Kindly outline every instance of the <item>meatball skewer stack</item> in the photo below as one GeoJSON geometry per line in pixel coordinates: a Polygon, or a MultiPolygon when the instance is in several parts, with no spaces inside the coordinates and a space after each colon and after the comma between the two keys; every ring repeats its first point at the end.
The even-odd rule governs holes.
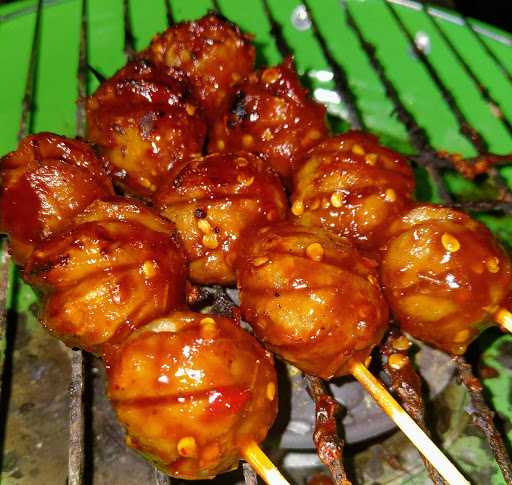
{"type": "Polygon", "coordinates": [[[151,458],[161,468],[171,475],[190,479],[211,477],[236,467],[241,455],[257,466],[258,471],[270,483],[283,484],[287,483],[257,445],[265,436],[277,413],[277,383],[271,355],[260,346],[255,339],[230,320],[186,311],[186,269],[184,255],[173,225],[136,200],[110,196],[97,199],[83,208],[85,195],[110,195],[110,183],[100,184],[105,174],[93,152],[84,143],[43,133],[24,140],[17,151],[8,155],[3,166],[4,184],[0,214],[4,229],[21,249],[18,261],[24,264],[23,278],[42,293],[41,324],[67,345],[94,352],[105,360],[109,377],[108,392],[120,420],[127,428],[129,444],[151,458]],[[40,222],[41,231],[24,232],[10,222],[11,207],[21,189],[27,200],[34,201],[32,219],[40,222]],[[46,185],[69,175],[70,170],[80,183],[74,184],[71,176],[64,197],[55,197],[46,185]]]}
{"type": "MultiPolygon", "coordinates": [[[[316,144],[327,134],[323,118],[325,110],[306,98],[306,93],[294,75],[289,59],[281,66],[264,70],[249,77],[247,81],[241,83],[233,102],[227,112],[214,127],[209,144],[210,150],[238,150],[242,148],[260,155],[279,172],[284,183],[290,186],[290,176],[296,169],[300,159],[300,151],[316,144]]],[[[214,251],[221,244],[217,235],[223,229],[214,223],[217,217],[214,210],[213,219],[204,221],[203,199],[215,201],[217,192],[226,196],[222,178],[194,178],[200,164],[193,161],[188,163],[190,167],[178,175],[172,174],[171,183],[163,186],[154,200],[163,213],[179,224],[182,238],[205,246],[214,251]],[[186,194],[186,209],[182,208],[182,197],[186,194]],[[196,222],[190,214],[196,214],[201,220],[196,222]],[[199,190],[194,186],[200,184],[199,190]]],[[[313,355],[312,360],[319,358],[326,362],[333,355],[321,356],[327,345],[317,345],[317,353],[313,355]]],[[[205,280],[204,278],[218,278],[218,275],[202,272],[199,282],[227,283],[218,279],[205,280]]],[[[218,258],[211,250],[205,260],[198,259],[198,267],[218,258]]],[[[238,255],[235,250],[225,261],[231,271],[238,255]]],[[[174,50],[180,49],[172,44],[165,46],[174,60],[174,50]]],[[[453,466],[441,455],[453,474],[461,477],[453,466]]],[[[202,161],[206,173],[208,165],[213,163],[212,158],[202,161]]],[[[421,437],[428,440],[427,446],[435,446],[418,427],[421,437]]],[[[377,309],[377,321],[383,318],[383,313],[377,309]]],[[[377,337],[377,341],[370,344],[370,349],[381,339],[377,337]]],[[[367,350],[363,348],[359,354],[368,354],[367,350]]],[[[191,273],[195,270],[195,261],[191,266],[191,273]]],[[[215,268],[225,272],[226,266],[215,268]]],[[[341,359],[347,366],[349,359],[341,359]]],[[[230,187],[230,198],[235,195],[230,187]]],[[[375,333],[382,337],[383,330],[375,333]]],[[[196,56],[197,60],[201,61],[201,56],[196,56]]],[[[153,43],[160,42],[158,37],[153,43]]],[[[366,304],[367,310],[372,304],[366,304]]]]}
{"type": "Polygon", "coordinates": [[[492,320],[511,331],[511,313],[503,307],[511,288],[512,277],[509,258],[485,227],[460,211],[429,204],[414,204],[412,198],[414,182],[404,157],[379,145],[375,137],[357,132],[349,132],[324,141],[309,151],[303,164],[295,177],[292,198],[292,212],[300,224],[328,228],[336,234],[347,237],[365,250],[372,251],[381,262],[380,274],[386,297],[399,324],[412,335],[454,355],[464,354],[467,347],[492,320]]]}
{"type": "MultiPolygon", "coordinates": [[[[362,364],[386,330],[388,311],[378,283],[375,260],[361,255],[347,240],[313,227],[326,226],[372,251],[389,242],[381,274],[392,274],[385,290],[395,310],[401,299],[391,285],[395,278],[393,245],[415,220],[414,215],[387,226],[411,207],[412,175],[404,160],[378,145],[373,138],[354,133],[326,140],[325,109],[308,98],[288,59],[280,66],[253,73],[254,49],[237,28],[212,15],[195,22],[182,23],[156,37],[149,48],[105,83],[88,101],[89,136],[114,167],[111,173],[118,186],[132,195],[152,200],[163,215],[175,223],[189,262],[190,275],[194,283],[232,285],[236,278],[241,289],[242,312],[268,347],[305,371],[324,378],[351,373],[357,378],[450,483],[466,483],[463,477],[362,364]],[[301,224],[286,223],[286,196],[272,166],[289,189],[295,176],[292,211],[301,224]],[[210,150],[223,152],[200,158],[208,121],[213,127],[209,139],[210,150]],[[311,148],[308,158],[299,170],[303,151],[311,148]]],[[[258,447],[276,413],[275,380],[271,359],[251,337],[227,320],[186,312],[184,257],[172,223],[164,222],[138,202],[103,198],[113,192],[108,182],[99,193],[87,192],[54,222],[37,202],[30,201],[43,224],[40,234],[24,233],[8,215],[25,201],[6,195],[0,223],[18,242],[19,262],[26,262],[25,277],[44,291],[44,324],[67,343],[103,354],[109,373],[109,391],[132,445],[172,475],[191,479],[211,477],[235,465],[241,453],[267,481],[286,483],[258,447]],[[214,431],[211,439],[204,439],[190,417],[214,431]],[[144,427],[140,422],[149,410],[152,417],[144,427]],[[235,342],[244,342],[244,351],[237,354],[235,342]],[[180,413],[189,416],[185,421],[175,419],[180,413]]],[[[492,304],[486,312],[494,313],[509,279],[509,266],[500,255],[484,261],[490,273],[502,271],[498,284],[482,285],[492,304]]],[[[27,185],[35,198],[48,194],[22,172],[8,182],[19,196],[27,185]]],[[[424,313],[422,305],[407,298],[406,312],[424,313]]],[[[455,249],[460,240],[446,232],[440,240],[455,249]]],[[[38,162],[41,151],[39,147],[28,154],[38,162]]],[[[487,252],[500,252],[485,240],[487,252]]],[[[91,178],[84,180],[84,188],[95,186],[91,178]]],[[[66,158],[68,151],[48,157],[66,158]]],[[[62,200],[48,202],[59,209],[62,200]]],[[[83,159],[71,163],[83,167],[83,159]]],[[[500,311],[503,322],[510,316],[500,311]]],[[[468,222],[466,229],[478,233],[468,222]]]]}
{"type": "Polygon", "coordinates": [[[360,255],[349,242],[324,230],[287,222],[263,226],[244,240],[246,251],[239,259],[237,278],[240,294],[242,316],[250,323],[256,334],[270,350],[305,372],[325,379],[345,375],[353,375],[429,461],[450,484],[468,483],[456,468],[364,365],[374,347],[380,342],[388,324],[387,306],[378,284],[375,261],[360,255]]]}
{"type": "MultiPolygon", "coordinates": [[[[510,332],[512,319],[510,311],[505,308],[511,285],[510,260],[486,228],[461,212],[440,206],[412,203],[413,178],[407,180],[403,157],[378,145],[375,138],[361,133],[350,132],[326,141],[311,150],[295,179],[292,211],[300,223],[325,226],[337,233],[348,237],[382,261],[380,272],[386,295],[399,325],[413,336],[454,355],[461,355],[480,332],[494,322],[510,332]],[[369,203],[375,204],[375,197],[386,203],[388,210],[364,210],[369,203]],[[402,182],[397,186],[398,176],[401,172],[402,182]],[[368,172],[364,178],[359,174],[368,172]]],[[[507,455],[500,433],[494,429],[490,443],[504,476],[510,476],[510,460],[501,458],[507,455]]],[[[395,369],[407,362],[399,352],[391,356],[395,369]]]]}

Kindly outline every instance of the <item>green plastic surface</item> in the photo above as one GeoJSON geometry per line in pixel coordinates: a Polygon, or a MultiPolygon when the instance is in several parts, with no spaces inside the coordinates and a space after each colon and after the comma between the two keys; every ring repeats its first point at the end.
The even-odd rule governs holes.
{"type": "MultiPolygon", "coordinates": [[[[348,0],[347,5],[365,38],[376,47],[376,56],[396,89],[402,102],[425,130],[433,147],[470,156],[475,154],[474,148],[460,132],[457,121],[426,69],[414,55],[406,36],[399,28],[389,9],[394,8],[413,38],[420,31],[429,36],[431,47],[428,58],[459,105],[465,117],[484,137],[492,152],[512,153],[512,139],[434,26],[436,22],[508,117],[512,121],[512,84],[462,21],[453,22],[437,16],[433,20],[414,2],[388,5],[382,0],[348,0]]],[[[33,131],[53,131],[70,136],[75,132],[81,4],[79,0],[45,1],[41,22],[33,115],[30,126],[33,131]]],[[[326,39],[331,55],[345,73],[365,128],[379,135],[384,143],[406,153],[413,153],[406,129],[393,112],[394,107],[353,30],[347,26],[345,10],[339,0],[309,0],[308,5],[322,37],[326,39]]],[[[0,155],[15,148],[35,23],[36,0],[27,0],[0,7],[0,108],[0,155]]],[[[294,12],[302,3],[296,0],[274,0],[268,2],[273,18],[281,26],[283,36],[294,53],[297,69],[317,99],[324,100],[336,130],[348,128],[346,108],[339,99],[331,68],[312,29],[298,30],[291,20],[294,12]]],[[[105,76],[110,76],[125,63],[123,0],[89,0],[87,4],[88,64],[105,76]]],[[[280,63],[281,55],[270,32],[270,23],[264,11],[263,0],[218,0],[222,14],[254,35],[259,65],[280,63]]],[[[129,0],[129,13],[136,49],[143,49],[155,34],[168,26],[165,0],[129,0]]],[[[483,349],[489,365],[500,369],[500,378],[485,381],[496,409],[510,421],[512,410],[510,403],[511,375],[500,360],[502,346],[512,345],[512,337],[502,337],[483,349]]],[[[491,185],[477,186],[452,172],[445,175],[450,188],[458,197],[472,199],[490,198],[496,194],[491,185]]],[[[506,68],[512,71],[512,36],[494,28],[474,22],[503,40],[483,36],[483,41],[506,68]]],[[[170,0],[173,18],[178,21],[198,18],[214,6],[211,0],[170,0]]],[[[512,225],[508,217],[480,216],[508,245],[512,245],[512,225]]],[[[35,298],[32,291],[20,282],[10,304],[19,312],[27,311],[35,298]]],[[[462,450],[472,445],[470,441],[455,443],[451,452],[465,471],[471,474],[477,464],[464,460],[462,450]]],[[[435,199],[435,189],[426,185],[420,186],[420,197],[435,199]]],[[[90,92],[97,87],[98,82],[91,73],[87,84],[90,92]]],[[[491,483],[502,483],[499,473],[494,469],[491,483]]],[[[512,169],[504,168],[501,173],[511,181],[512,169]]],[[[418,179],[423,180],[425,175],[419,172],[418,179]]]]}

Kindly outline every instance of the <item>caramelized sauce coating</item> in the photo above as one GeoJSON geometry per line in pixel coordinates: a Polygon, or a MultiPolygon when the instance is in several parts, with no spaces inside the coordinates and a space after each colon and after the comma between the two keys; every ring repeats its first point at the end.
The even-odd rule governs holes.
{"type": "Polygon", "coordinates": [[[74,228],[38,245],[26,264],[24,276],[27,281],[40,289],[43,295],[40,321],[49,331],[70,346],[96,352],[100,351],[103,345],[121,340],[135,328],[167,312],[185,304],[185,287],[186,269],[183,254],[175,241],[174,226],[134,201],[115,199],[97,201],[78,217],[74,228]]]}
{"type": "Polygon", "coordinates": [[[410,205],[415,183],[412,172],[405,158],[401,155],[380,145],[374,135],[356,131],[349,132],[327,139],[309,151],[302,166],[295,175],[291,200],[292,204],[292,212],[302,224],[310,226],[328,227],[338,234],[352,239],[355,244],[368,248],[376,248],[381,242],[382,231],[388,227],[394,219],[410,205]]]}
{"type": "Polygon", "coordinates": [[[244,253],[240,255],[237,275],[240,294],[242,315],[253,327],[256,334],[269,349],[307,373],[327,379],[349,373],[348,364],[351,358],[364,362],[373,348],[381,339],[388,323],[388,313],[386,304],[380,290],[375,269],[376,263],[362,256],[347,241],[319,228],[308,228],[288,222],[266,226],[255,231],[244,240],[244,253]]]}
{"type": "Polygon", "coordinates": [[[250,334],[228,319],[190,312],[177,312],[153,322],[139,330],[106,358],[108,375],[108,393],[118,417],[127,430],[127,444],[153,461],[161,469],[172,476],[187,479],[199,479],[212,478],[218,474],[236,468],[240,459],[240,449],[250,441],[261,442],[265,437],[277,414],[277,383],[272,358],[250,334]]]}
{"type": "Polygon", "coordinates": [[[325,108],[308,97],[308,92],[301,84],[293,67],[291,59],[287,59],[282,65],[251,74],[247,80],[238,85],[234,99],[228,111],[217,119],[213,126],[209,147],[210,152],[223,151],[246,150],[257,154],[267,161],[281,176],[285,182],[289,183],[305,152],[328,135],[325,120],[325,108]]]}
{"type": "Polygon", "coordinates": [[[239,237],[247,229],[252,230],[255,226],[285,218],[288,205],[279,177],[259,158],[247,152],[241,152],[233,154],[214,154],[188,162],[178,170],[174,179],[162,187],[155,197],[155,204],[164,216],[174,222],[181,237],[190,263],[190,279],[196,283],[229,285],[235,283],[236,279],[233,265],[240,250],[239,237]]]}
{"type": "Polygon", "coordinates": [[[73,217],[81,211],[95,199],[113,194],[112,185],[107,175],[105,162],[86,143],[50,133],[41,133],[23,138],[16,150],[4,156],[0,161],[1,190],[0,195],[0,231],[9,234],[10,246],[15,262],[20,265],[24,265],[35,245],[54,234],[67,228],[73,217]]]}
{"type": "Polygon", "coordinates": [[[154,38],[148,50],[148,55],[156,64],[182,70],[189,78],[196,96],[205,110],[209,119],[214,120],[218,115],[218,111],[226,108],[233,90],[233,86],[241,79],[246,77],[254,68],[255,50],[251,42],[251,36],[242,34],[237,26],[225,20],[214,14],[209,14],[196,21],[180,23],[168,29],[154,38]]]}
{"type": "Polygon", "coordinates": [[[508,257],[485,226],[472,219],[464,213],[440,206],[419,205],[392,224],[387,234],[389,239],[382,263],[382,280],[388,301],[401,327],[415,337],[452,354],[463,354],[468,346],[491,321],[493,315],[510,290],[511,282],[511,265],[508,257]]]}
{"type": "Polygon", "coordinates": [[[115,168],[113,175],[114,180],[127,191],[138,196],[149,197],[155,192],[163,176],[169,173],[176,162],[201,153],[206,133],[206,125],[202,115],[190,93],[190,87],[183,74],[173,70],[161,71],[145,60],[138,60],[130,63],[119,71],[111,78],[105,81],[87,101],[88,138],[97,144],[102,152],[115,168]]]}

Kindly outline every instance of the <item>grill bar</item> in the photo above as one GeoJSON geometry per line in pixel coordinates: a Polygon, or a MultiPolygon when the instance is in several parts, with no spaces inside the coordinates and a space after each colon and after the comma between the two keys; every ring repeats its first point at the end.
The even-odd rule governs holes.
{"type": "Polygon", "coordinates": [[[274,38],[277,47],[282,57],[284,58],[294,55],[284,36],[282,32],[282,28],[279,24],[274,18],[267,0],[262,0],[264,12],[271,26],[270,33],[274,38]]]}
{"type": "Polygon", "coordinates": [[[41,21],[43,6],[43,0],[38,0],[37,7],[35,24],[32,42],[32,47],[29,62],[24,95],[22,103],[22,112],[18,136],[19,141],[32,131],[32,118],[31,114],[33,106],[33,100],[35,81],[35,75],[38,59],[41,21]]]}
{"type": "Polygon", "coordinates": [[[411,145],[421,154],[414,158],[415,162],[425,167],[432,181],[436,188],[438,197],[445,202],[450,202],[452,198],[448,190],[437,165],[433,161],[440,160],[431,146],[425,131],[418,124],[411,113],[409,112],[400,98],[398,92],[391,81],[386,74],[384,69],[377,56],[375,47],[365,39],[360,28],[351,13],[347,0],[341,0],[341,3],[345,10],[347,24],[354,32],[362,48],[366,53],[371,64],[382,83],[385,89],[386,94],[395,106],[395,112],[399,120],[403,123],[407,130],[411,145]]]}
{"type": "Polygon", "coordinates": [[[456,101],[454,97],[422,50],[417,46],[413,38],[395,9],[387,0],[385,3],[401,30],[407,38],[415,54],[427,70],[431,78],[458,121],[461,134],[472,144],[479,153],[486,153],[488,150],[486,142],[480,133],[473,127],[469,124],[456,101]]]}
{"type": "Polygon", "coordinates": [[[453,53],[464,70],[475,86],[479,91],[484,100],[494,107],[494,109],[498,111],[499,115],[498,117],[511,135],[512,133],[512,125],[509,120],[505,117],[498,101],[495,100],[491,95],[489,91],[480,81],[474,72],[461,55],[458,50],[436,20],[430,13],[429,9],[425,8],[422,8],[425,14],[430,20],[431,23],[447,45],[452,53],[453,53]]]}
{"type": "Polygon", "coordinates": [[[134,47],[135,43],[132,29],[131,25],[130,14],[129,0],[123,0],[123,8],[124,30],[124,51],[126,58],[128,62],[133,60],[136,52],[134,47]]]}
{"type": "Polygon", "coordinates": [[[505,480],[507,484],[512,484],[512,463],[502,436],[494,424],[494,413],[486,403],[483,393],[483,387],[480,381],[473,373],[471,366],[462,355],[454,359],[462,382],[469,392],[471,400],[471,406],[466,409],[473,421],[473,424],[479,428],[484,434],[498,464],[505,480]]]}
{"type": "Polygon", "coordinates": [[[172,26],[175,22],[171,7],[170,2],[169,0],[163,0],[165,6],[166,12],[167,24],[168,26],[172,26]]]}
{"type": "Polygon", "coordinates": [[[465,19],[465,25],[468,29],[473,35],[478,42],[499,68],[507,79],[512,83],[512,75],[507,68],[502,62],[489,47],[486,42],[482,38],[480,32],[481,29],[478,27],[473,25],[469,19],[465,19]]]}
{"type": "MultiPolygon", "coordinates": [[[[407,38],[414,52],[427,70],[431,78],[455,117],[459,125],[459,132],[472,144],[479,154],[488,153],[488,147],[487,143],[480,133],[475,128],[469,124],[456,100],[435,69],[425,54],[416,44],[413,37],[404,24],[391,2],[387,0],[385,3],[401,30],[407,38]]],[[[509,199],[510,196],[506,182],[495,168],[490,168],[488,172],[493,182],[500,192],[500,198],[509,199]]]]}
{"type": "Polygon", "coordinates": [[[332,71],[336,88],[341,100],[346,107],[347,111],[347,119],[352,129],[364,129],[364,123],[358,110],[354,94],[350,89],[346,73],[340,65],[335,60],[328,47],[325,39],[321,34],[315,19],[309,6],[308,2],[304,1],[304,6],[311,22],[312,30],[332,71]]]}
{"type": "Polygon", "coordinates": [[[304,379],[307,391],[315,404],[315,429],[313,435],[313,439],[319,458],[329,470],[332,477],[336,485],[351,485],[344,467],[342,459],[344,445],[344,441],[339,435],[337,429],[337,417],[343,409],[341,404],[328,393],[324,383],[320,378],[308,375],[304,375],[304,379]]]}
{"type": "MultiPolygon", "coordinates": [[[[83,481],[83,472],[85,456],[84,447],[84,402],[85,386],[84,382],[85,372],[84,356],[82,351],[71,351],[71,380],[69,388],[69,435],[68,458],[68,485],[81,485],[83,481]]],[[[77,84],[78,98],[76,116],[76,135],[81,137],[85,136],[85,99],[87,95],[88,66],[87,61],[87,28],[88,24],[87,9],[87,0],[82,0],[82,5],[80,23],[80,33],[79,58],[77,76],[77,84]]]]}

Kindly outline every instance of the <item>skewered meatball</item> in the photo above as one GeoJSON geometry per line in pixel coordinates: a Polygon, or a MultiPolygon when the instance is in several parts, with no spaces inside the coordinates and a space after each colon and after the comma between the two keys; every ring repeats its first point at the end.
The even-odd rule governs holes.
{"type": "Polygon", "coordinates": [[[328,227],[338,234],[349,237],[357,244],[368,248],[377,247],[381,242],[382,231],[410,204],[415,183],[412,172],[405,158],[401,155],[378,144],[378,140],[375,136],[361,132],[352,131],[345,134],[327,139],[309,151],[306,160],[294,177],[294,191],[292,195],[292,213],[297,216],[300,223],[310,226],[328,227]]]}
{"type": "Polygon", "coordinates": [[[247,80],[238,85],[234,100],[228,111],[215,122],[209,144],[209,151],[232,151],[241,149],[250,151],[261,156],[281,175],[284,181],[288,184],[305,151],[327,136],[327,128],[325,122],[325,108],[309,98],[307,90],[302,86],[293,67],[291,59],[287,59],[283,64],[254,73],[247,80]]]}
{"type": "Polygon", "coordinates": [[[201,153],[206,133],[206,125],[194,99],[190,96],[190,87],[183,74],[169,69],[165,72],[157,69],[146,60],[137,60],[125,66],[110,79],[106,80],[87,101],[88,138],[98,145],[102,152],[115,168],[113,175],[115,181],[128,192],[144,197],[150,197],[156,190],[163,176],[169,173],[176,162],[201,153]]]}
{"type": "Polygon", "coordinates": [[[36,244],[67,227],[74,216],[81,211],[95,199],[113,194],[113,189],[106,171],[106,165],[86,143],[49,133],[40,133],[23,138],[16,150],[4,156],[0,161],[1,192],[0,197],[0,231],[7,233],[10,239],[10,246],[16,263],[23,266],[36,244]]]}
{"type": "Polygon", "coordinates": [[[262,442],[277,414],[276,378],[271,355],[263,349],[253,337],[228,319],[190,312],[179,312],[153,322],[139,330],[106,358],[108,375],[108,392],[119,419],[128,430],[127,444],[154,461],[157,466],[172,476],[188,479],[206,479],[237,467],[240,457],[240,449],[250,442],[262,442]]]}
{"type": "Polygon", "coordinates": [[[189,77],[195,95],[200,102],[210,120],[214,120],[218,115],[218,111],[225,109],[236,82],[245,77],[253,70],[255,58],[255,50],[251,43],[251,36],[242,34],[237,26],[225,20],[214,14],[210,14],[196,21],[180,23],[168,29],[154,38],[148,50],[148,55],[158,65],[162,65],[182,70],[189,77]]]}
{"type": "Polygon", "coordinates": [[[155,205],[159,208],[163,215],[175,223],[182,239],[190,262],[190,277],[194,282],[206,284],[234,284],[236,280],[233,265],[240,249],[239,238],[243,231],[271,221],[284,219],[287,211],[287,203],[284,192],[278,176],[259,158],[249,153],[241,152],[233,154],[214,154],[188,162],[178,170],[174,179],[162,187],[155,199],[155,205]]]}
{"type": "Polygon", "coordinates": [[[413,336],[452,354],[463,354],[468,346],[491,321],[492,316],[509,291],[511,282],[511,268],[509,258],[499,246],[487,228],[461,212],[439,206],[421,205],[411,210],[393,224],[388,233],[389,239],[382,263],[382,280],[390,306],[402,328],[413,336]]]}
{"type": "Polygon", "coordinates": [[[135,201],[115,199],[95,202],[76,219],[74,228],[38,245],[27,263],[24,276],[27,281],[42,290],[43,296],[41,322],[52,333],[69,345],[97,352],[103,345],[121,340],[135,328],[169,311],[185,304],[185,266],[183,254],[174,239],[174,226],[135,201]]]}
{"type": "Polygon", "coordinates": [[[382,337],[388,323],[388,311],[377,281],[374,261],[361,256],[347,241],[319,228],[308,228],[288,222],[283,222],[260,228],[243,241],[245,250],[240,258],[237,276],[240,289],[241,313],[252,326],[257,336],[274,352],[306,372],[326,379],[349,373],[349,361],[353,358],[358,361],[364,361],[382,337]]]}

